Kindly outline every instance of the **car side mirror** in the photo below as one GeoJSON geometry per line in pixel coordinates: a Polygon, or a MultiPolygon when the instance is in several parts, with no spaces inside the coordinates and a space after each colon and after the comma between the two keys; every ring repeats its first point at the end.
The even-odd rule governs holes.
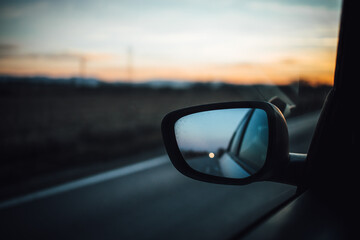
{"type": "MultiPolygon", "coordinates": [[[[182,173],[187,176],[195,179],[214,183],[231,184],[246,184],[257,181],[269,180],[287,182],[284,172],[290,167],[289,146],[288,133],[286,121],[279,109],[271,103],[263,102],[230,102],[198,106],[174,111],[165,116],[162,123],[162,131],[164,143],[168,154],[174,166],[182,173]]],[[[296,158],[304,160],[302,156],[296,158]]]]}

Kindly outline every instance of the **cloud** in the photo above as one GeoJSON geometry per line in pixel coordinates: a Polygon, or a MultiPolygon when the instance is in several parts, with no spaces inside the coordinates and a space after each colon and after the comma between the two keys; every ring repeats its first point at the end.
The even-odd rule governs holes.
{"type": "Polygon", "coordinates": [[[81,60],[98,61],[109,60],[115,57],[109,54],[103,53],[92,53],[70,52],[61,52],[39,53],[18,53],[13,50],[16,50],[15,46],[7,45],[0,46],[0,59],[18,59],[31,60],[42,59],[54,61],[74,61],[81,60]]]}
{"type": "Polygon", "coordinates": [[[13,44],[9,43],[0,43],[0,51],[13,50],[20,48],[18,46],[18,45],[13,44]]]}
{"type": "Polygon", "coordinates": [[[283,59],[282,59],[278,62],[281,64],[290,65],[294,65],[299,64],[299,60],[294,58],[285,58],[283,59]]]}
{"type": "Polygon", "coordinates": [[[288,3],[286,4],[278,2],[258,2],[254,1],[254,2],[249,3],[250,8],[257,10],[264,10],[269,11],[286,14],[299,14],[303,16],[306,15],[323,15],[328,16],[334,14],[338,15],[339,10],[329,8],[324,5],[317,6],[308,4],[303,4],[300,2],[297,4],[292,4],[288,3]]]}
{"type": "Polygon", "coordinates": [[[10,55],[16,53],[19,48],[19,46],[15,44],[7,43],[0,43],[0,59],[3,56],[10,55]]]}
{"type": "Polygon", "coordinates": [[[34,13],[39,13],[47,10],[48,3],[44,1],[5,1],[0,3],[0,19],[6,19],[11,20],[21,18],[21,17],[34,15],[34,13]]]}

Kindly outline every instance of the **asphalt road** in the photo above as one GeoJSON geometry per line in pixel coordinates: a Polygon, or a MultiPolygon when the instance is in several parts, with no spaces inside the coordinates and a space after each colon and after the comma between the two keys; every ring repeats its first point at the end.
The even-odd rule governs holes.
{"type": "MultiPolygon", "coordinates": [[[[4,202],[0,203],[0,235],[2,239],[228,239],[264,214],[290,197],[295,193],[295,187],[282,184],[267,182],[261,182],[244,186],[232,186],[218,185],[200,182],[187,178],[178,173],[170,163],[166,156],[156,158],[85,178],[4,202]]],[[[304,152],[309,144],[303,141],[311,138],[313,125],[316,121],[318,113],[288,121],[291,143],[302,147],[304,152]],[[297,138],[302,141],[297,142],[297,138]]]]}

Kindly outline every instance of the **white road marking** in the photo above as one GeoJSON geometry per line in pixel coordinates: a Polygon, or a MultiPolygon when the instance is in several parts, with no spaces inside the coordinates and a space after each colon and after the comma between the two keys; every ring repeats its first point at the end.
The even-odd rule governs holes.
{"type": "Polygon", "coordinates": [[[169,162],[169,158],[165,155],[137,163],[112,170],[74,181],[57,186],[25,195],[23,196],[8,200],[0,203],[0,209],[14,206],[42,198],[61,193],[79,188],[98,183],[120,177],[128,175],[135,173],[155,167],[169,162]]]}
{"type": "MultiPolygon", "coordinates": [[[[131,165],[112,170],[74,181],[50,188],[32,193],[12,199],[5,201],[0,203],[0,209],[15,206],[24,203],[50,196],[72,190],[94,184],[120,177],[128,175],[148,169],[164,164],[169,161],[168,155],[157,157],[152,159],[131,165]]],[[[317,121],[320,112],[315,113],[310,113],[303,116],[297,117],[289,120],[288,122],[289,132],[295,134],[301,131],[305,128],[317,121]]]]}

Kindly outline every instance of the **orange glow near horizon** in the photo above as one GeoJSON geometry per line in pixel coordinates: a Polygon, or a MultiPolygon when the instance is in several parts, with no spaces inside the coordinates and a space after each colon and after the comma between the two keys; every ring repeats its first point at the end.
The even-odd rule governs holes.
{"type": "MultiPolygon", "coordinates": [[[[281,85],[290,83],[296,80],[305,80],[314,85],[321,84],[333,85],[334,68],[325,69],[317,71],[310,70],[301,74],[297,72],[292,72],[291,67],[285,69],[281,64],[275,63],[273,64],[251,64],[251,65],[208,68],[201,66],[197,69],[192,69],[172,68],[168,67],[164,68],[138,68],[133,74],[131,81],[135,82],[141,82],[155,80],[178,80],[200,82],[207,82],[218,81],[237,84],[277,84],[281,85]]],[[[48,66],[45,72],[42,67],[30,67],[18,67],[14,66],[5,68],[7,69],[0,68],[0,74],[5,75],[30,77],[31,76],[47,76],[55,78],[68,78],[79,77],[79,73],[71,66],[60,67],[52,66],[48,66]]],[[[85,77],[90,78],[96,78],[105,82],[124,81],[130,81],[127,75],[127,69],[106,68],[89,71],[85,77]]]]}
{"type": "MultiPolygon", "coordinates": [[[[212,81],[220,81],[237,84],[287,84],[299,79],[306,80],[312,85],[323,84],[332,85],[333,81],[335,65],[335,52],[329,52],[325,53],[322,52],[314,54],[308,53],[302,56],[298,55],[297,58],[289,58],[273,62],[253,63],[203,64],[199,64],[192,66],[162,66],[158,65],[150,66],[133,66],[131,80],[135,82],[141,82],[149,80],[170,80],[201,81],[205,82],[212,81]]],[[[37,75],[53,77],[79,77],[79,62],[74,60],[50,61],[47,59],[32,59],[22,58],[6,59],[0,59],[0,74],[6,75],[23,76],[37,76],[37,75]]],[[[109,57],[101,61],[89,60],[86,67],[86,75],[83,77],[94,78],[108,82],[119,81],[129,81],[129,75],[127,67],[118,67],[112,62],[107,59],[113,59],[109,57]]]]}
{"type": "Polygon", "coordinates": [[[170,0],[162,2],[149,0],[142,2],[141,8],[132,1],[99,0],[90,0],[85,3],[76,1],[70,2],[44,0],[40,3],[36,1],[5,1],[0,9],[0,75],[26,76],[73,77],[95,78],[105,81],[124,81],[141,82],[153,80],[208,81],[220,81],[238,84],[285,84],[301,79],[308,81],[312,84],[333,84],[340,15],[341,0],[327,1],[266,1],[262,0],[244,1],[213,1],[209,0],[187,1],[170,0]]]}

